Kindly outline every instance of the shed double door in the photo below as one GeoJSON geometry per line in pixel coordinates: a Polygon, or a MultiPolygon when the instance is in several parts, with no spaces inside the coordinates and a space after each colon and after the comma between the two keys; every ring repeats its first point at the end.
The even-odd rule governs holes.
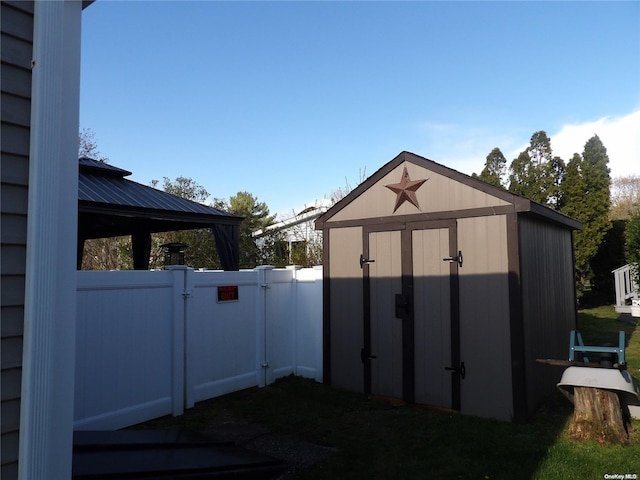
{"type": "Polygon", "coordinates": [[[456,226],[454,222],[425,222],[400,224],[386,230],[371,229],[365,232],[365,246],[363,256],[365,312],[363,360],[365,390],[372,394],[402,399],[406,401],[460,410],[460,380],[464,373],[460,363],[457,273],[460,264],[453,258],[457,255],[456,226]]]}

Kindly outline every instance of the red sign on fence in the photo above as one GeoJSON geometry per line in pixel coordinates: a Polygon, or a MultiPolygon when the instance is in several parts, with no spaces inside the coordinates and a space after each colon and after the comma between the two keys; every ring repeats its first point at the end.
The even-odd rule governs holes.
{"type": "Polygon", "coordinates": [[[224,302],[235,301],[239,300],[238,285],[234,286],[218,286],[217,288],[218,302],[224,302]]]}

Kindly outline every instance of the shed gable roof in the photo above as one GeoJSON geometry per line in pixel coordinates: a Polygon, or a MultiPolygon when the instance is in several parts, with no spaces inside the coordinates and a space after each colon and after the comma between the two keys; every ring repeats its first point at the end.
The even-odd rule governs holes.
{"type": "Polygon", "coordinates": [[[382,167],[337,203],[316,221],[316,228],[320,229],[327,224],[351,223],[356,220],[395,219],[402,221],[419,214],[424,219],[454,218],[496,212],[530,212],[573,229],[581,228],[580,223],[560,213],[538,204],[526,198],[496,187],[420,156],[404,151],[382,167]]]}

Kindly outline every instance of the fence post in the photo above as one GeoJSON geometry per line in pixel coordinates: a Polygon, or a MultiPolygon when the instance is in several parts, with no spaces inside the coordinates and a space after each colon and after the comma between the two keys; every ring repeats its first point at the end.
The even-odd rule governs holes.
{"type": "Polygon", "coordinates": [[[193,327],[193,311],[192,302],[195,292],[195,271],[192,267],[185,270],[184,290],[183,294],[184,302],[184,332],[183,336],[184,354],[184,381],[183,392],[185,405],[184,408],[191,408],[195,406],[194,393],[195,388],[194,383],[194,377],[193,373],[196,367],[197,359],[194,358],[194,349],[191,344],[192,340],[192,336],[191,331],[193,327]]]}
{"type": "Polygon", "coordinates": [[[267,318],[267,291],[269,287],[268,278],[268,272],[275,267],[269,265],[257,266],[254,270],[257,276],[257,282],[256,323],[256,352],[258,387],[265,387],[268,383],[268,369],[270,368],[267,356],[267,336],[266,332],[267,318]]]}
{"type": "Polygon", "coordinates": [[[320,312],[319,318],[315,318],[314,326],[315,350],[316,354],[315,359],[315,364],[316,372],[315,379],[318,383],[323,381],[323,317],[323,311],[324,307],[323,296],[323,283],[322,266],[318,267],[314,267],[316,274],[319,270],[319,276],[315,276],[314,281],[314,290],[316,293],[316,297],[318,300],[318,307],[316,311],[320,312]]]}
{"type": "Polygon", "coordinates": [[[292,343],[290,347],[291,349],[293,374],[297,376],[298,374],[298,366],[299,330],[299,296],[297,272],[303,267],[299,266],[286,266],[287,270],[290,270],[292,275],[290,289],[290,300],[289,311],[291,316],[292,334],[292,343]]]}
{"type": "Polygon", "coordinates": [[[176,416],[184,413],[185,401],[185,323],[186,305],[189,293],[186,288],[186,278],[189,268],[180,264],[164,267],[172,272],[173,282],[173,303],[172,322],[173,326],[172,345],[172,414],[176,416]]]}

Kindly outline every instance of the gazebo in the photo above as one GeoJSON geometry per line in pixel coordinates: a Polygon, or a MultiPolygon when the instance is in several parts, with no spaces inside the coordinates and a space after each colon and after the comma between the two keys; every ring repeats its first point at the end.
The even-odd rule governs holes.
{"type": "Polygon", "coordinates": [[[239,227],[243,218],[225,211],[185,199],[127,179],[131,172],[87,157],[80,157],[79,162],[78,210],[78,270],[81,266],[85,240],[92,239],[131,235],[133,254],[133,265],[135,270],[144,270],[149,268],[151,244],[151,233],[209,228],[214,236],[217,249],[224,270],[239,270],[239,227]]]}

